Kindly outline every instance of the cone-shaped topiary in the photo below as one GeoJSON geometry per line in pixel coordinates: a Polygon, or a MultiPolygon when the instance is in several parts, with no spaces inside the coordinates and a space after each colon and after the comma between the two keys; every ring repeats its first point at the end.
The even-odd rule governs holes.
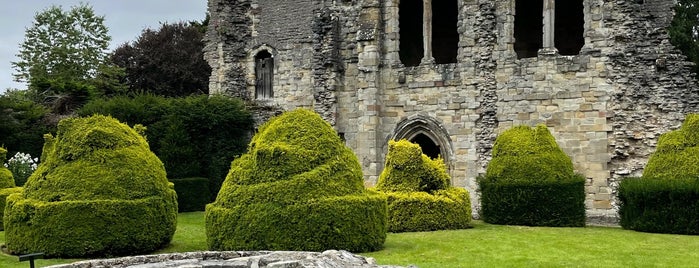
{"type": "Polygon", "coordinates": [[[248,152],[232,162],[230,170],[215,202],[206,206],[206,228],[208,245],[211,250],[287,250],[320,251],[330,249],[342,249],[357,252],[373,251],[381,248],[386,236],[386,199],[383,195],[369,192],[364,188],[361,169],[358,160],[351,150],[347,148],[330,125],[314,112],[300,109],[275,117],[261,127],[250,143],[248,152]]]}
{"type": "Polygon", "coordinates": [[[584,187],[585,179],[581,176],[574,173],[573,164],[569,157],[561,150],[544,124],[534,128],[523,126],[518,126],[510,129],[498,136],[492,151],[493,157],[488,166],[485,177],[480,177],[478,181],[481,192],[482,216],[485,222],[500,224],[529,225],[538,226],[581,226],[585,225],[584,187]]]}
{"type": "Polygon", "coordinates": [[[4,165],[7,159],[7,150],[4,148],[0,147],[0,189],[15,187],[15,183],[12,172],[7,168],[4,165]]]}
{"type": "Polygon", "coordinates": [[[625,229],[650,232],[699,235],[699,114],[688,114],[681,128],[661,135],[658,141],[656,150],[651,156],[641,178],[626,178],[619,184],[619,206],[620,224],[625,229]]]}
{"type": "Polygon", "coordinates": [[[56,138],[46,134],[41,164],[29,178],[22,193],[12,194],[7,199],[7,207],[5,211],[6,243],[8,250],[15,254],[42,252],[51,257],[76,257],[126,255],[149,252],[162,247],[170,242],[176,227],[177,208],[176,195],[172,184],[168,182],[163,164],[150,150],[145,138],[135,130],[110,117],[96,115],[88,118],[65,119],[59,123],[56,138]]]}
{"type": "Polygon", "coordinates": [[[426,231],[468,228],[471,220],[471,211],[469,193],[465,189],[451,187],[450,178],[446,171],[446,167],[442,159],[431,159],[423,153],[419,145],[405,140],[396,141],[390,140],[385,167],[379,178],[376,189],[388,195],[388,232],[403,232],[426,231]]]}

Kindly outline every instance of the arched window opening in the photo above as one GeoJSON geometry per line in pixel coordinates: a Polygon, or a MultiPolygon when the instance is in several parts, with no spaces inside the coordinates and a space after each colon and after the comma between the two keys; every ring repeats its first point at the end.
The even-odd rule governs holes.
{"type": "Polygon", "coordinates": [[[404,66],[417,66],[419,65],[424,54],[423,41],[423,5],[422,0],[401,0],[399,6],[399,36],[400,34],[399,57],[404,66]]]}
{"type": "Polygon", "coordinates": [[[458,4],[456,0],[438,0],[436,1],[432,1],[432,9],[433,13],[432,24],[432,32],[433,36],[432,41],[433,56],[436,64],[453,63],[457,63],[457,56],[459,37],[457,29],[458,15],[458,4]]]}
{"type": "Polygon", "coordinates": [[[421,133],[411,139],[410,141],[417,144],[421,147],[423,154],[424,154],[433,159],[434,159],[438,158],[441,154],[441,149],[431,138],[421,133]]]}
{"type": "Polygon", "coordinates": [[[255,99],[267,99],[273,97],[273,87],[272,89],[273,81],[274,65],[274,61],[271,54],[268,51],[264,50],[258,53],[255,57],[255,77],[256,81],[255,88],[255,99]]]}
{"type": "Polygon", "coordinates": [[[542,47],[543,25],[543,0],[516,0],[515,5],[514,38],[515,38],[514,48],[518,58],[523,58],[536,57],[539,49],[542,47]]]}
{"type": "Polygon", "coordinates": [[[555,22],[554,39],[555,45],[560,55],[578,55],[584,44],[584,23],[583,0],[555,0],[555,22]]]}

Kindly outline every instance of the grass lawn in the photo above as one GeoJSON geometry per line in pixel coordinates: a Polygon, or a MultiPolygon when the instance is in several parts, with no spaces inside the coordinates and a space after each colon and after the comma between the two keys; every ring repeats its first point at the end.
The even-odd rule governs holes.
{"type": "MultiPolygon", "coordinates": [[[[389,234],[383,251],[361,254],[376,258],[380,264],[408,265],[413,264],[421,268],[436,267],[697,267],[699,263],[699,236],[689,236],[643,233],[607,227],[562,228],[529,227],[492,225],[474,221],[474,228],[465,230],[389,234]]],[[[178,229],[170,246],[156,253],[206,250],[206,243],[203,212],[181,213],[178,219],[178,229]]],[[[29,267],[29,263],[19,263],[16,256],[0,254],[0,268],[29,267]]],[[[55,264],[72,262],[77,260],[37,260],[38,267],[55,264]]],[[[0,232],[0,243],[4,243],[4,232],[0,232]]]]}

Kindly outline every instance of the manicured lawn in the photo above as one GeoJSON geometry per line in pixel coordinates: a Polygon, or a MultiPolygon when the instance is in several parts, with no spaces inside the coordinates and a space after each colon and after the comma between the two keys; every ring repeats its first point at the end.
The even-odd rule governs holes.
{"type": "MultiPolygon", "coordinates": [[[[413,264],[421,268],[438,267],[696,267],[699,262],[699,236],[690,236],[642,233],[607,227],[563,228],[553,228],[492,225],[474,221],[473,228],[465,230],[412,233],[389,234],[383,251],[361,254],[376,258],[380,264],[408,265],[413,264]]],[[[155,253],[206,250],[206,243],[203,212],[181,213],[178,219],[178,228],[171,246],[155,253]]],[[[0,267],[12,268],[16,267],[29,268],[29,263],[19,263],[16,256],[0,254],[0,267]]],[[[76,260],[38,260],[38,267],[49,265],[75,261],[76,260]]],[[[0,243],[4,243],[4,232],[0,232],[0,243]]]]}

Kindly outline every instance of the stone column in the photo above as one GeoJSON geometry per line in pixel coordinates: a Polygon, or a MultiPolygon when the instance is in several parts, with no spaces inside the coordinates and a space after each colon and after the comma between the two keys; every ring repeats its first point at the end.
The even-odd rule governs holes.
{"type": "Polygon", "coordinates": [[[432,11],[431,6],[432,0],[423,0],[423,41],[424,55],[422,59],[421,64],[434,63],[434,59],[432,55],[432,11]]]}
{"type": "Polygon", "coordinates": [[[543,47],[539,54],[556,54],[554,30],[555,24],[555,0],[544,0],[542,19],[543,19],[543,41],[542,43],[543,47]]]}

